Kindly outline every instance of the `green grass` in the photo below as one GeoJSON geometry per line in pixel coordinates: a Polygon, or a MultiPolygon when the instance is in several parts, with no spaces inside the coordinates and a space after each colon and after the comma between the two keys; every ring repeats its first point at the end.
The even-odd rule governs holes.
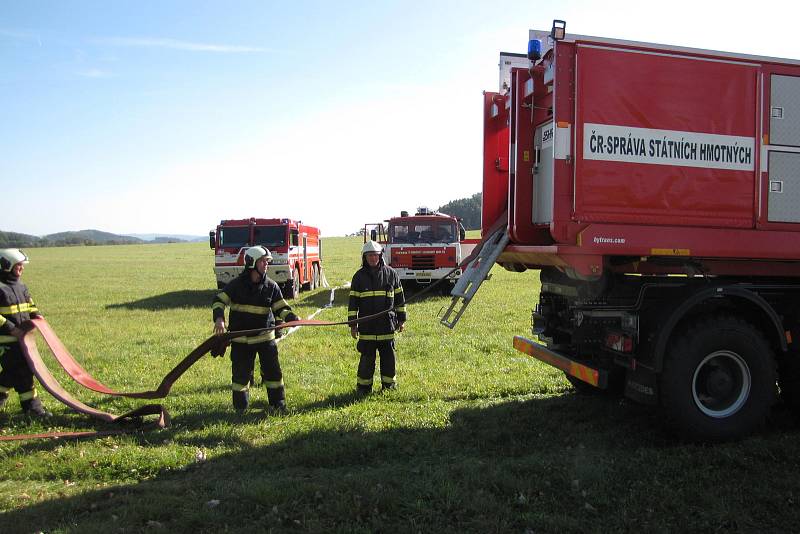
{"type": "MultiPolygon", "coordinates": [[[[577,396],[558,372],[511,349],[512,335],[527,333],[538,288],[537,273],[507,273],[497,267],[453,332],[439,325],[436,317],[449,300],[435,295],[410,305],[408,328],[397,341],[399,390],[357,401],[352,394],[358,357],[346,327],[300,329],[279,344],[291,413],[284,417],[265,417],[263,388],[253,391],[255,411],[240,418],[230,409],[230,361],[205,357],[178,382],[164,402],[174,420],[167,430],[89,440],[28,441],[0,444],[0,532],[217,531],[400,532],[716,532],[795,532],[800,518],[800,437],[794,424],[780,414],[765,432],[737,443],[709,446],[676,443],[663,428],[656,412],[619,399],[577,396]]],[[[34,249],[24,278],[44,315],[76,358],[99,380],[122,391],[153,389],[163,374],[211,333],[212,253],[202,244],[156,245],[34,249]]],[[[109,428],[88,418],[70,412],[44,393],[43,398],[56,415],[48,425],[24,420],[15,401],[0,416],[4,434],[109,428]]],[[[324,247],[327,280],[334,286],[348,281],[359,264],[360,238],[327,238],[324,247]]],[[[54,373],[77,398],[118,413],[140,405],[141,401],[108,398],[76,387],[57,368],[54,373]]],[[[305,317],[328,300],[328,290],[306,292],[292,305],[305,317]]],[[[346,320],[346,292],[338,292],[334,307],[317,316],[320,320],[346,320]]]]}

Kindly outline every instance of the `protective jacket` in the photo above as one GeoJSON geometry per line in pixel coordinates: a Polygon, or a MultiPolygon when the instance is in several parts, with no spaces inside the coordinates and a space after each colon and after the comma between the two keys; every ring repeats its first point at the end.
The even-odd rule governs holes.
{"type": "Polygon", "coordinates": [[[398,323],[406,322],[406,310],[403,289],[396,271],[384,263],[382,256],[376,269],[371,268],[366,262],[366,258],[362,256],[362,266],[354,275],[351,284],[349,297],[348,320],[367,316],[391,309],[389,313],[368,321],[358,323],[359,340],[381,341],[394,338],[394,332],[398,323]]]}
{"type": "Polygon", "coordinates": [[[15,337],[10,335],[11,330],[23,322],[39,315],[38,311],[32,299],[26,286],[19,278],[8,273],[1,273],[0,278],[0,344],[15,343],[19,340],[15,337]]]}
{"type": "MultiPolygon", "coordinates": [[[[214,298],[212,306],[213,320],[224,317],[224,307],[230,307],[228,327],[232,331],[275,327],[275,317],[285,321],[293,321],[299,319],[285,300],[276,282],[264,275],[259,282],[253,283],[250,276],[250,270],[245,270],[242,274],[233,280],[214,298]]],[[[275,339],[275,331],[271,330],[260,335],[234,338],[231,342],[251,344],[261,343],[275,339]]]]}

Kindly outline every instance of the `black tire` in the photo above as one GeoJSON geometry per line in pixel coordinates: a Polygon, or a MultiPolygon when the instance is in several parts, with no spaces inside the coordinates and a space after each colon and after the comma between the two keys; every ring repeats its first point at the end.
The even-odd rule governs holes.
{"type": "Polygon", "coordinates": [[[776,365],[773,351],[761,332],[754,326],[740,319],[729,317],[707,318],[684,330],[675,337],[665,359],[661,382],[661,403],[668,420],[682,437],[690,440],[719,441],[740,438],[760,428],[765,422],[776,397],[776,365]]]}
{"type": "Polygon", "coordinates": [[[299,274],[297,270],[295,270],[292,278],[286,282],[281,285],[281,291],[285,299],[294,299],[298,297],[300,293],[300,289],[299,274]]]}
{"type": "Polygon", "coordinates": [[[800,352],[791,351],[785,354],[780,363],[778,380],[781,398],[784,403],[792,412],[795,417],[800,418],[800,352]]]}

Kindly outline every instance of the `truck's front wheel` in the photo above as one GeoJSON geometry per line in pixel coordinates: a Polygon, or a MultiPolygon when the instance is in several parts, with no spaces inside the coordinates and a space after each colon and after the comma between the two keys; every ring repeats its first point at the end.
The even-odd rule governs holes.
{"type": "Polygon", "coordinates": [[[764,423],[775,400],[776,386],[776,369],[773,351],[761,332],[749,323],[732,317],[708,318],[688,328],[676,337],[666,357],[661,382],[661,402],[668,418],[683,436],[690,439],[709,440],[722,440],[740,437],[753,431],[764,423]]]}

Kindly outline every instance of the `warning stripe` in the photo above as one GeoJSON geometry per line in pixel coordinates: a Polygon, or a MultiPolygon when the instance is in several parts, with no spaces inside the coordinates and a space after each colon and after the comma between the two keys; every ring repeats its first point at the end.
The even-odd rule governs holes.
{"type": "Polygon", "coordinates": [[[520,351],[561,370],[570,375],[599,388],[606,388],[606,379],[605,372],[588,366],[575,361],[565,356],[550,350],[540,344],[521,336],[515,336],[513,340],[513,346],[516,350],[520,351]]]}

